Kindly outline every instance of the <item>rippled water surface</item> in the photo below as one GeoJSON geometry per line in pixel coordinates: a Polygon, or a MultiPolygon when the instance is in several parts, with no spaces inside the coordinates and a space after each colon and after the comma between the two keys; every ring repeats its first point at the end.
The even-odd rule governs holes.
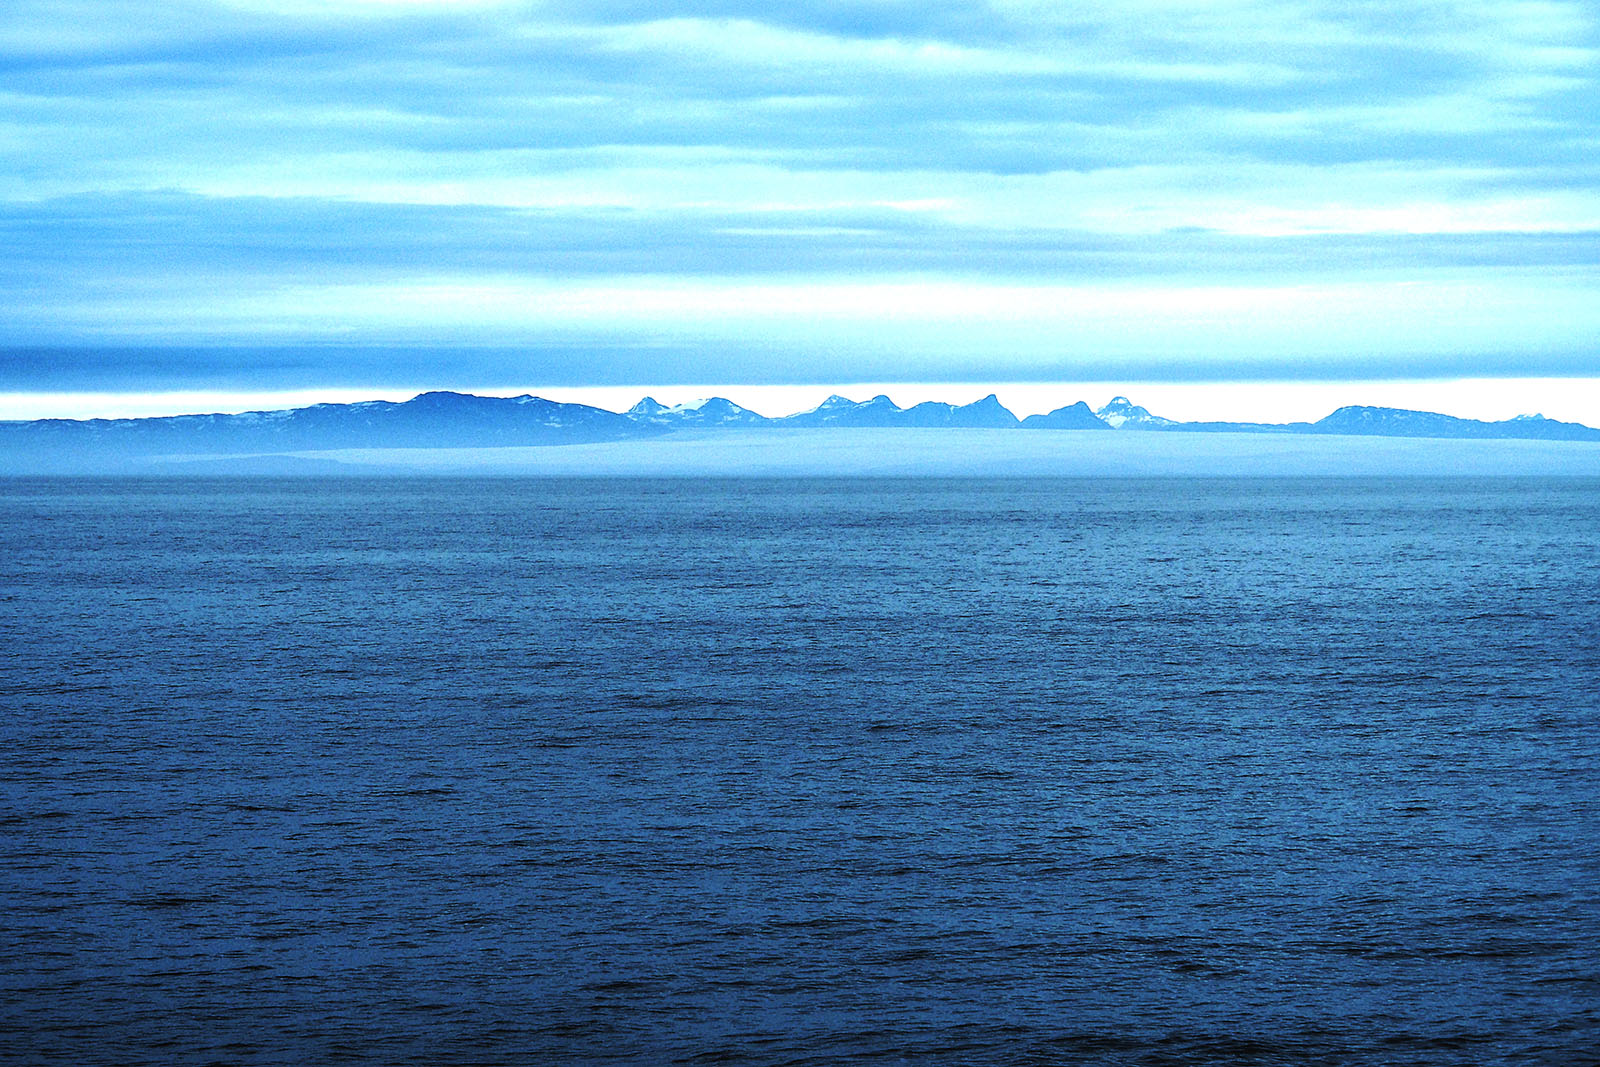
{"type": "Polygon", "coordinates": [[[1600,1020],[1600,482],[1552,481],[630,481],[398,480],[0,481],[0,1060],[66,1063],[828,1063],[854,1056],[892,1063],[1345,1064],[1596,1063],[1600,1020]]]}

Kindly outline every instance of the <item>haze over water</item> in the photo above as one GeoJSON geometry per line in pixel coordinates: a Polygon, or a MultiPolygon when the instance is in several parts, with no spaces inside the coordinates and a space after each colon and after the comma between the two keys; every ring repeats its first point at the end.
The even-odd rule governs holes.
{"type": "Polygon", "coordinates": [[[1575,1064],[1600,1047],[1600,652],[1600,480],[1554,479],[625,480],[442,479],[0,481],[0,690],[9,709],[0,727],[0,1024],[14,1062],[823,1063],[854,1057],[933,1063],[1575,1064]]]}

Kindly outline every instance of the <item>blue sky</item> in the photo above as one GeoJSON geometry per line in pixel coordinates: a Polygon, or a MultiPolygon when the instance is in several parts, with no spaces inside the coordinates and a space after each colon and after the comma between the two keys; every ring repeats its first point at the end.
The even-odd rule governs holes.
{"type": "Polygon", "coordinates": [[[1564,2],[1280,2],[1137,0],[1098,6],[1036,2],[567,3],[10,0],[0,21],[0,393],[65,395],[356,390],[825,385],[859,382],[1305,382],[1600,378],[1600,9],[1564,2]]]}

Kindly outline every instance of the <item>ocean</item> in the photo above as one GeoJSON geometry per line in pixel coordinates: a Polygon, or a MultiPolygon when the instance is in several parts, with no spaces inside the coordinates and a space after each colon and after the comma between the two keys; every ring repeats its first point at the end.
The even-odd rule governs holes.
{"type": "Polygon", "coordinates": [[[1105,1064],[1595,1064],[1600,1046],[1600,481],[1592,478],[692,479],[688,478],[0,479],[0,1061],[21,1064],[1105,1064]]]}

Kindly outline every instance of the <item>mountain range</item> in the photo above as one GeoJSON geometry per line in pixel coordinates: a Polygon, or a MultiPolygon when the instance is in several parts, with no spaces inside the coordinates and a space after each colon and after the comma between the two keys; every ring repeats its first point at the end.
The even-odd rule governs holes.
{"type": "Polygon", "coordinates": [[[319,405],[291,410],[124,419],[48,420],[0,423],[0,456],[43,461],[53,457],[274,454],[385,447],[451,448],[558,445],[644,438],[691,430],[736,431],[755,428],[904,428],[1306,434],[1481,439],[1600,441],[1600,429],[1529,415],[1491,423],[1434,413],[1382,407],[1347,406],[1314,423],[1182,422],[1161,417],[1119,396],[1095,412],[1082,402],[1019,419],[992,394],[966,406],[926,401],[904,409],[882,394],[861,402],[834,395],[812,410],[777,418],[766,417],[722,397],[668,407],[647,396],[622,414],[583,404],[561,403],[528,395],[506,398],[430,391],[405,402],[374,401],[319,405]]]}

